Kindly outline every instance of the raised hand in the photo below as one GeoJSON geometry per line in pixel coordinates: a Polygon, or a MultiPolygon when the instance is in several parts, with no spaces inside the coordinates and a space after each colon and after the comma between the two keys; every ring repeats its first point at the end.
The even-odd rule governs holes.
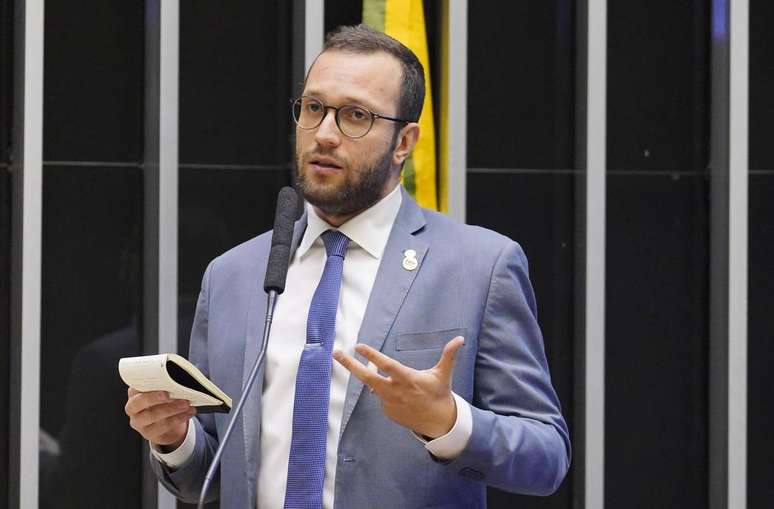
{"type": "Polygon", "coordinates": [[[439,437],[449,432],[456,421],[456,406],[451,390],[451,382],[456,353],[464,345],[464,337],[457,336],[446,344],[436,365],[426,370],[417,370],[410,368],[364,344],[356,345],[355,350],[371,362],[367,366],[338,349],[334,351],[333,356],[338,362],[364,383],[381,401],[383,410],[386,416],[397,423],[431,439],[439,437]],[[378,369],[369,368],[371,363],[378,369]],[[386,375],[379,375],[377,369],[386,375]]]}

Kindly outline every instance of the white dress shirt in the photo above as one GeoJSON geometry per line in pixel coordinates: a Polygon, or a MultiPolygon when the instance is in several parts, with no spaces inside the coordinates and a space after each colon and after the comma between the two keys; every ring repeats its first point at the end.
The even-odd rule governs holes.
{"type": "MultiPolygon", "coordinates": [[[[307,205],[308,226],[289,266],[285,292],[278,298],[265,360],[266,364],[262,396],[260,468],[258,474],[257,507],[261,509],[282,509],[284,502],[292,432],[292,420],[296,377],[299,361],[306,339],[307,314],[317,285],[321,277],[327,257],[320,235],[332,227],[318,216],[312,207],[307,205]]],[[[400,185],[375,205],[337,228],[351,240],[345,256],[333,346],[353,356],[359,331],[383,253],[402,200],[400,185]]],[[[328,419],[323,507],[333,509],[337,453],[344,402],[350,374],[343,366],[333,360],[328,419]]],[[[463,451],[472,432],[472,416],[468,404],[454,393],[457,410],[457,420],[450,433],[425,443],[426,449],[438,458],[451,459],[463,451]]],[[[153,447],[153,454],[168,466],[174,468],[183,464],[192,454],[195,442],[192,419],[188,434],[182,445],[172,453],[164,454],[153,447]]]]}

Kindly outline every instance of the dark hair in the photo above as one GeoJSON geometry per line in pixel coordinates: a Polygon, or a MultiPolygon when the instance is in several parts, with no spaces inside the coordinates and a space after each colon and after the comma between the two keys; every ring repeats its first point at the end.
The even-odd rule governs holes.
{"type": "Polygon", "coordinates": [[[422,110],[425,92],[424,69],[417,57],[411,50],[399,41],[388,35],[375,30],[364,24],[353,26],[341,26],[327,35],[322,51],[339,51],[363,54],[370,54],[378,52],[384,52],[396,58],[400,62],[402,73],[402,78],[397,116],[412,121],[418,121],[422,110]]]}

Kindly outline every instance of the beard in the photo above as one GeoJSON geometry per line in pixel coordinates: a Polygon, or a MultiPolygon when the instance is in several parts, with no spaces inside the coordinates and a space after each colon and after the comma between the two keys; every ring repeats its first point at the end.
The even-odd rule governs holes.
{"type": "Polygon", "coordinates": [[[370,207],[381,199],[391,175],[391,164],[392,154],[397,141],[397,137],[378,159],[369,165],[361,166],[359,170],[355,168],[350,160],[336,157],[337,162],[345,172],[343,181],[334,184],[317,182],[303,171],[304,165],[316,155],[334,157],[333,155],[320,150],[312,151],[302,154],[297,154],[297,185],[305,200],[326,214],[333,216],[349,215],[366,209],[370,207]]]}

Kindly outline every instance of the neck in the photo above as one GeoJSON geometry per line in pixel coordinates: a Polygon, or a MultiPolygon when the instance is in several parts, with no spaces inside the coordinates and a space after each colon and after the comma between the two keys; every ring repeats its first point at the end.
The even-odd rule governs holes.
{"type": "Polygon", "coordinates": [[[337,228],[349,220],[363,212],[365,209],[357,211],[352,213],[346,214],[334,215],[328,214],[323,211],[317,207],[313,207],[318,216],[330,225],[337,228]]]}
{"type": "Polygon", "coordinates": [[[399,179],[398,179],[386,187],[377,200],[368,207],[357,211],[344,214],[329,214],[314,205],[313,207],[318,216],[330,225],[337,228],[351,219],[355,217],[363,212],[383,199],[392,192],[399,183],[399,179]]]}

